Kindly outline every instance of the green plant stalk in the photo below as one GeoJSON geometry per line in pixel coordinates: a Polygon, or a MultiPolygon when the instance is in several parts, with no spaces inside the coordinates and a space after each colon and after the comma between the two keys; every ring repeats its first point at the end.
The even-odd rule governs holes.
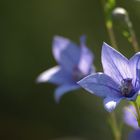
{"type": "Polygon", "coordinates": [[[140,109],[136,101],[132,103],[134,103],[135,110],[136,108],[137,116],[137,120],[139,128],[140,128],[140,109]]]}
{"type": "Polygon", "coordinates": [[[112,45],[115,49],[118,49],[117,44],[115,37],[115,35],[113,29],[113,24],[111,20],[107,20],[106,22],[106,26],[110,40],[110,41],[112,45]]]}
{"type": "Polygon", "coordinates": [[[130,19],[128,13],[125,19],[126,25],[127,23],[128,28],[131,38],[131,42],[135,52],[138,52],[139,51],[139,47],[138,43],[135,32],[133,28],[133,25],[130,19]]]}
{"type": "Polygon", "coordinates": [[[112,130],[112,132],[114,136],[114,140],[121,140],[121,137],[120,128],[118,127],[116,119],[115,114],[113,111],[111,114],[110,112],[110,121],[109,119],[110,126],[112,130]]]}
{"type": "Polygon", "coordinates": [[[101,0],[101,4],[103,8],[103,11],[105,19],[105,24],[108,34],[112,47],[115,47],[113,48],[118,49],[116,40],[113,28],[113,23],[111,18],[108,17],[111,17],[107,15],[108,13],[106,11],[106,7],[105,9],[106,2],[109,2],[105,0],[101,0]]]}

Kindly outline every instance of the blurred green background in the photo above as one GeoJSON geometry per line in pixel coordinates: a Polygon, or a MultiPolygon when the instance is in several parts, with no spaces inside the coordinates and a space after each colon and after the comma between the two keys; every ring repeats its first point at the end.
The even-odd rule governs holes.
{"type": "MultiPolygon", "coordinates": [[[[64,95],[59,105],[55,103],[53,95],[56,86],[49,84],[37,84],[35,81],[37,76],[43,71],[56,65],[56,62],[53,57],[52,52],[52,40],[55,35],[60,35],[69,38],[79,44],[79,38],[82,34],[86,34],[88,47],[95,53],[95,63],[97,71],[101,71],[102,69],[100,59],[101,46],[104,41],[110,44],[104,21],[104,15],[100,0],[10,0],[0,0],[0,60],[1,64],[0,69],[1,88],[0,95],[0,139],[4,140],[54,140],[58,139],[71,140],[113,140],[112,135],[107,122],[108,113],[103,109],[103,104],[101,99],[95,96],[89,94],[85,91],[81,89],[64,95]]],[[[121,6],[127,9],[134,26],[139,43],[140,29],[140,2],[133,0],[117,0],[117,6],[121,6]]],[[[121,35],[121,28],[117,22],[114,28],[116,35],[117,41],[120,51],[129,57],[134,53],[130,43],[121,35]]],[[[116,111],[120,110],[123,104],[120,104],[116,111]]],[[[120,112],[120,117],[122,117],[122,112],[120,112]]],[[[124,137],[126,135],[124,131],[124,137]]]]}

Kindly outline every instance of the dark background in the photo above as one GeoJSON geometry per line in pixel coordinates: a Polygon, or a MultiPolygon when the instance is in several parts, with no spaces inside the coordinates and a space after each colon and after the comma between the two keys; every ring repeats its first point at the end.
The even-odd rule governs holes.
{"type": "MultiPolygon", "coordinates": [[[[69,38],[79,44],[79,37],[83,34],[87,34],[87,43],[89,47],[95,54],[95,63],[97,71],[101,71],[102,69],[100,59],[101,46],[104,41],[110,44],[104,21],[104,15],[100,0],[1,0],[0,5],[0,81],[1,88],[0,95],[0,139],[5,140],[57,140],[55,139],[63,140],[85,140],[100,139],[109,140],[113,139],[110,129],[107,122],[108,113],[104,110],[102,100],[98,97],[87,94],[87,92],[81,89],[64,95],[59,105],[55,103],[53,95],[56,86],[49,84],[35,84],[36,77],[43,71],[56,65],[56,62],[53,57],[52,52],[52,40],[55,35],[60,35],[69,38]]],[[[117,0],[117,6],[121,6],[127,9],[134,26],[139,43],[140,43],[140,2],[133,0],[117,0]]],[[[121,35],[121,28],[117,22],[114,28],[116,35],[117,41],[120,51],[129,58],[134,52],[129,42],[121,35]]],[[[122,102],[116,110],[119,114],[120,119],[122,117],[122,113],[121,109],[123,105],[122,102]]],[[[124,126],[123,134],[125,138],[127,134],[126,126],[124,126]]]]}

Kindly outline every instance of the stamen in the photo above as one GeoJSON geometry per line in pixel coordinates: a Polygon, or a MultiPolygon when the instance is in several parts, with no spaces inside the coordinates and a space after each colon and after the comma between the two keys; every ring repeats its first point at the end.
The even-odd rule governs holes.
{"type": "Polygon", "coordinates": [[[122,95],[127,96],[129,95],[133,88],[132,81],[132,79],[128,78],[124,79],[121,81],[121,87],[120,88],[122,95]]]}

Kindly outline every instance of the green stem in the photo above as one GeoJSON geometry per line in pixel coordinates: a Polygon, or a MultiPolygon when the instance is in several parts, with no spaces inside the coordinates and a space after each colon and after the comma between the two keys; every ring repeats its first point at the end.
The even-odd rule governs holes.
{"type": "Polygon", "coordinates": [[[110,114],[110,122],[109,120],[110,124],[111,128],[112,128],[112,132],[114,136],[114,139],[117,140],[121,140],[121,133],[119,128],[117,124],[116,117],[114,112],[113,112],[111,113],[110,114]]]}
{"type": "Polygon", "coordinates": [[[108,33],[112,46],[116,49],[118,49],[117,44],[115,37],[115,35],[113,29],[113,25],[111,20],[106,20],[106,26],[108,33]]]}
{"type": "Polygon", "coordinates": [[[130,21],[129,16],[128,13],[125,19],[125,23],[126,22],[131,36],[131,42],[135,52],[138,52],[139,51],[139,47],[138,43],[135,32],[133,28],[133,26],[131,20],[130,21]]]}
{"type": "Polygon", "coordinates": [[[106,18],[109,16],[106,15],[106,11],[105,7],[106,1],[105,0],[101,0],[102,8],[103,6],[103,11],[105,19],[105,24],[108,34],[112,47],[115,47],[113,48],[118,49],[116,40],[114,32],[113,27],[112,19],[110,18],[106,18]]]}
{"type": "Polygon", "coordinates": [[[140,109],[136,101],[132,103],[134,103],[134,106],[136,110],[137,114],[137,120],[139,128],[140,126],[140,109]]]}

